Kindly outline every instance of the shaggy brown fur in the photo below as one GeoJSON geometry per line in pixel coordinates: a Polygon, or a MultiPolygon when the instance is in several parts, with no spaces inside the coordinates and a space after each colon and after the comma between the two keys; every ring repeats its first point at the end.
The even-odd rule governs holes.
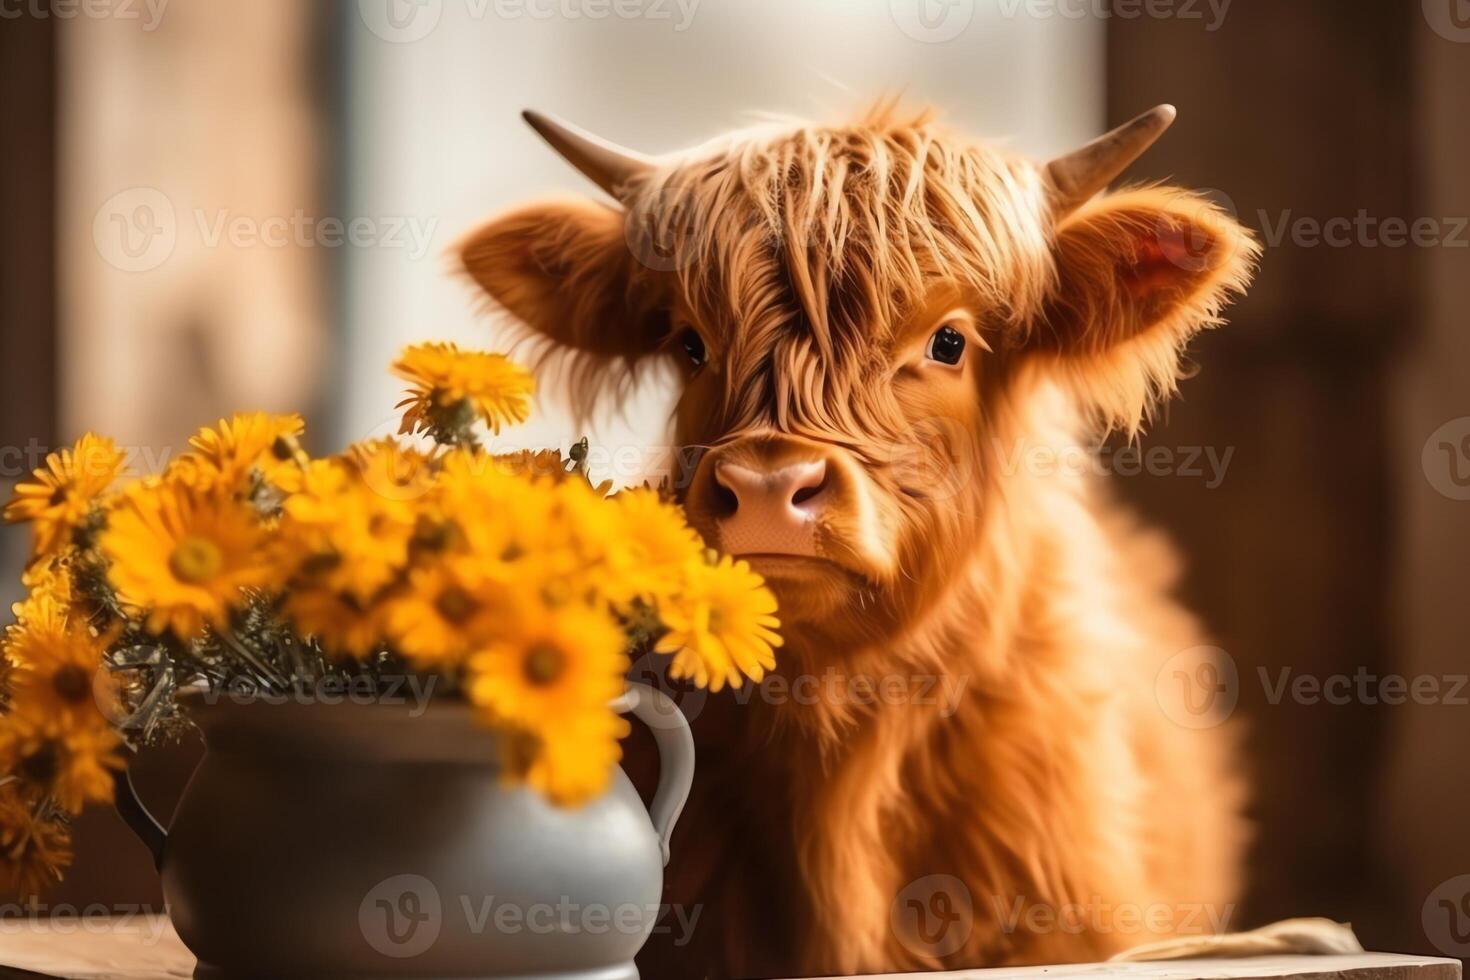
{"type": "Polygon", "coordinates": [[[754,557],[778,593],[788,642],[778,674],[742,705],[711,696],[698,720],[702,772],[675,846],[668,900],[700,907],[700,928],[684,946],[655,935],[642,963],[646,977],[757,976],[866,972],[1096,959],[1164,933],[1225,925],[1234,896],[1243,830],[1225,735],[1172,723],[1156,697],[1156,677],[1168,657],[1202,642],[1198,625],[1168,597],[1175,565],[1167,546],[1120,515],[1096,475],[1054,465],[1057,453],[1082,452],[1109,426],[1136,433],[1156,400],[1174,390],[1184,346],[1246,282],[1258,251],[1249,234],[1207,200],[1175,187],[1147,187],[1101,196],[1056,222],[1038,166],[885,108],[850,126],[776,126],[740,133],[662,164],[625,197],[626,210],[588,203],[539,204],[493,221],[462,243],[464,268],[504,309],[575,357],[581,382],[626,378],[625,368],[680,355],[681,332],[695,330],[710,353],[704,367],[688,365],[674,429],[678,444],[709,449],[684,491],[693,521],[718,546],[720,497],[709,474],[713,457],[765,465],[815,456],[828,462],[831,500],[817,530],[821,560],[754,557]],[[941,323],[955,324],[971,341],[963,367],[945,370],[924,359],[924,343],[941,323]],[[661,246],[650,263],[641,235],[661,246]]]}

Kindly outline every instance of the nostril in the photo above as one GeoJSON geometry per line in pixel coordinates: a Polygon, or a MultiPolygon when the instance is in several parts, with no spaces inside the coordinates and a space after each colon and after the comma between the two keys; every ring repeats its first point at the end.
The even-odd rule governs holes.
{"type": "Polygon", "coordinates": [[[821,485],[799,488],[792,498],[792,503],[798,507],[820,494],[825,487],[825,480],[821,485]]]}
{"type": "Polygon", "coordinates": [[[714,482],[713,497],[717,517],[727,517],[734,514],[738,510],[739,500],[737,494],[731,489],[719,480],[717,476],[714,482]]]}
{"type": "Polygon", "coordinates": [[[825,461],[818,460],[795,469],[794,477],[795,489],[790,498],[791,504],[799,508],[812,501],[824,492],[828,485],[828,475],[825,461]]]}
{"type": "Polygon", "coordinates": [[[715,516],[723,518],[731,516],[738,510],[740,499],[739,494],[735,488],[739,481],[737,476],[728,464],[720,463],[714,468],[712,481],[713,487],[711,494],[716,512],[715,516]]]}

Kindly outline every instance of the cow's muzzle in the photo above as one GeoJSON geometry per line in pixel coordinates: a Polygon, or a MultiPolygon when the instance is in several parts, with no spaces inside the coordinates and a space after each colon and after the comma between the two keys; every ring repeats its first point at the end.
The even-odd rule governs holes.
{"type": "Polygon", "coordinates": [[[707,531],[714,530],[721,550],[738,555],[762,554],[814,557],[821,555],[821,529],[832,508],[839,507],[850,494],[849,481],[833,450],[818,443],[782,435],[766,435],[741,438],[707,452],[694,475],[686,505],[692,518],[707,531]]]}

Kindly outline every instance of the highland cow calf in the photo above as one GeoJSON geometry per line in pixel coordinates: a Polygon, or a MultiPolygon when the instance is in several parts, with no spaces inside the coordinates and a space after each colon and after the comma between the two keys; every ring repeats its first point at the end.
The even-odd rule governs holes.
{"type": "Polygon", "coordinates": [[[1157,400],[1174,391],[1184,347],[1246,283],[1259,250],[1247,232],[1203,197],[1167,185],[1104,193],[1107,184],[1165,130],[1175,112],[1163,105],[1070,154],[1041,166],[884,107],[851,126],[752,129],[674,157],[645,158],[533,113],[527,121],[618,203],[541,203],[493,220],[461,243],[463,267],[497,304],[572,357],[583,395],[655,358],[675,363],[684,383],[674,422],[676,445],[703,450],[683,492],[692,521],[711,544],[746,558],[775,588],[787,641],[777,673],[760,692],[709,698],[697,722],[701,774],[675,844],[667,899],[699,911],[694,937],[655,935],[641,963],[647,977],[793,976],[1088,960],[1170,933],[1219,927],[1235,895],[1243,830],[1229,747],[1220,729],[1175,724],[1158,704],[1155,681],[1168,658],[1203,642],[1198,624],[1170,598],[1170,550],[1121,515],[1090,468],[1054,464],[1113,428],[1135,434],[1157,400]]]}

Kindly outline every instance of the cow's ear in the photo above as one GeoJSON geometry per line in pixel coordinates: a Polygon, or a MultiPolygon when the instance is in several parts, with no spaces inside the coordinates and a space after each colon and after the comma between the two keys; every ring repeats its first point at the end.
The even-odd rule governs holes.
{"type": "Polygon", "coordinates": [[[1054,364],[1104,423],[1134,432],[1157,400],[1172,393],[1180,376],[1180,360],[1187,342],[1200,330],[1220,324],[1223,306],[1248,283],[1260,250],[1252,235],[1217,205],[1200,195],[1169,187],[1150,187],[1096,198],[1062,221],[1057,228],[1054,248],[1058,277],[1030,345],[1054,355],[1054,364]]]}
{"type": "Polygon", "coordinates": [[[498,304],[535,331],[558,345],[598,357],[634,360],[658,349],[667,325],[658,308],[647,269],[636,261],[625,239],[624,211],[587,200],[533,204],[496,218],[467,235],[455,248],[465,272],[498,304]]]}

